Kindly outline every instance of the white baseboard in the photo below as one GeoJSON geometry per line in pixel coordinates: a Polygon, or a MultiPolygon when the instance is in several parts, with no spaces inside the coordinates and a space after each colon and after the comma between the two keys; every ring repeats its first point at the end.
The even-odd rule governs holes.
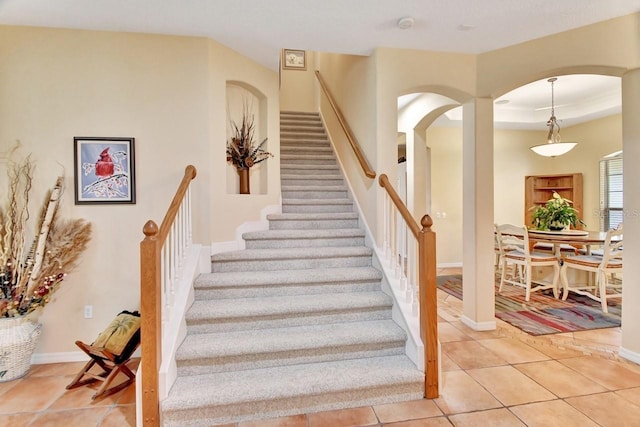
{"type": "Polygon", "coordinates": [[[73,352],[42,353],[35,353],[32,355],[31,362],[33,364],[66,363],[71,362],[85,362],[89,360],[89,358],[84,352],[80,351],[75,351],[73,352]]]}
{"type": "Polygon", "coordinates": [[[477,322],[471,319],[464,315],[460,317],[462,323],[476,331],[487,331],[496,330],[497,326],[495,321],[477,322]]]}
{"type": "Polygon", "coordinates": [[[629,350],[621,346],[618,353],[620,357],[624,358],[637,364],[640,364],[640,353],[629,350]]]}
{"type": "Polygon", "coordinates": [[[438,263],[437,266],[438,269],[451,268],[462,268],[463,266],[462,262],[456,262],[452,263],[438,263]]]}

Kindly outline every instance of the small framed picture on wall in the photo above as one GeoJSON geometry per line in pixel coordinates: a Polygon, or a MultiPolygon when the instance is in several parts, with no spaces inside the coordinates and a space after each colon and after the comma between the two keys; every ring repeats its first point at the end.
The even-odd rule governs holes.
{"type": "Polygon", "coordinates": [[[134,138],[111,137],[74,137],[74,172],[75,204],[84,204],[122,203],[135,204],[135,163],[134,138]]]}
{"type": "Polygon", "coordinates": [[[304,50],[283,49],[283,60],[282,58],[283,69],[302,70],[306,70],[306,54],[304,50]]]}

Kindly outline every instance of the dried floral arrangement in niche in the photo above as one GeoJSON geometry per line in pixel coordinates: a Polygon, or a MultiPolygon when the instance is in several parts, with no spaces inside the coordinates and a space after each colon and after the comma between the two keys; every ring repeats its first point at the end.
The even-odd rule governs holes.
{"type": "Polygon", "coordinates": [[[231,140],[227,142],[226,154],[227,156],[227,161],[232,163],[237,168],[250,168],[274,155],[267,151],[263,147],[267,141],[266,137],[260,144],[256,145],[255,139],[255,120],[249,104],[245,101],[243,104],[242,117],[240,123],[230,119],[232,133],[231,140]]]}
{"type": "Polygon", "coordinates": [[[29,155],[21,162],[9,161],[7,169],[8,175],[8,183],[7,200],[1,200],[5,206],[0,205],[0,317],[17,317],[30,314],[50,301],[52,294],[59,288],[67,273],[75,267],[91,236],[91,224],[81,219],[64,220],[56,214],[63,191],[63,177],[58,177],[53,188],[48,191],[38,218],[32,218],[29,211],[29,206],[35,166],[29,155]]]}

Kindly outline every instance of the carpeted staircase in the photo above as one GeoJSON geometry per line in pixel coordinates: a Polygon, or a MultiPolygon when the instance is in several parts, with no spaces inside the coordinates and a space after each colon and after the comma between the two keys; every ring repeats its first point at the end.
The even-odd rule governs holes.
{"type": "Polygon", "coordinates": [[[365,246],[365,236],[318,114],[283,112],[281,116],[281,146],[282,214],[268,215],[270,230],[245,233],[246,249],[212,256],[212,273],[199,276],[195,284],[195,301],[186,316],[189,333],[177,352],[178,378],[161,408],[164,426],[205,426],[333,409],[420,399],[424,394],[423,375],[405,355],[406,333],[391,320],[392,299],[381,290],[381,273],[372,266],[372,250],[365,246]]]}

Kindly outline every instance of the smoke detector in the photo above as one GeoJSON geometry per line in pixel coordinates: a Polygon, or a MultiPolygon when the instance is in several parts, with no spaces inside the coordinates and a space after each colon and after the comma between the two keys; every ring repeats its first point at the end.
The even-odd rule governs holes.
{"type": "Polygon", "coordinates": [[[414,18],[410,17],[404,17],[400,19],[399,20],[397,24],[400,29],[409,29],[413,27],[414,23],[414,18]]]}

